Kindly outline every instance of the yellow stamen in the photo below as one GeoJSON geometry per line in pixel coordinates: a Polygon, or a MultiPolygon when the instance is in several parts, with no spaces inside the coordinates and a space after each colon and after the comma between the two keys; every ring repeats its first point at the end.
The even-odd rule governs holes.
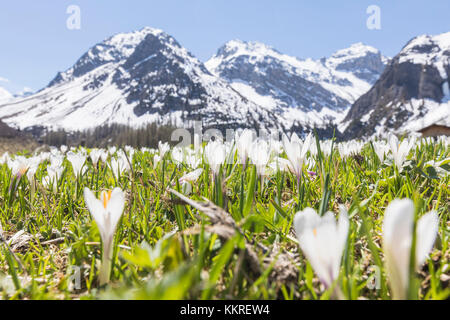
{"type": "Polygon", "coordinates": [[[314,227],[313,232],[314,236],[317,236],[317,229],[315,228],[314,227]]]}
{"type": "Polygon", "coordinates": [[[19,175],[21,176],[25,174],[27,172],[28,168],[29,167],[21,167],[19,171],[19,175]]]}
{"type": "Polygon", "coordinates": [[[107,205],[111,198],[112,192],[111,190],[106,191],[108,192],[104,191],[101,194],[101,199],[103,203],[104,208],[106,209],[107,205]]]}

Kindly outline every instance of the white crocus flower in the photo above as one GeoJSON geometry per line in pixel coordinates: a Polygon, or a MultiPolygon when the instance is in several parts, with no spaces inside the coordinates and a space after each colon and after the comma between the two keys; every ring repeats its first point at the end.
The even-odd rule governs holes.
{"type": "Polygon", "coordinates": [[[272,170],[275,173],[279,171],[282,171],[294,173],[291,165],[290,161],[286,159],[278,157],[276,157],[269,165],[269,166],[272,170]]]}
{"type": "MultiPolygon", "coordinates": [[[[331,140],[327,140],[323,141],[320,141],[320,147],[322,152],[325,157],[329,157],[331,155],[332,151],[333,141],[331,140]]],[[[317,146],[316,143],[311,143],[310,150],[311,155],[316,156],[317,156],[318,152],[317,146]]]]}
{"type": "Polygon", "coordinates": [[[43,178],[42,182],[45,187],[50,187],[52,184],[53,188],[53,192],[57,194],[57,186],[59,179],[62,175],[64,168],[60,166],[55,166],[51,165],[47,167],[47,176],[43,177],[43,178]]]}
{"type": "Polygon", "coordinates": [[[37,157],[41,160],[39,161],[42,162],[46,161],[50,159],[51,153],[49,152],[41,152],[43,153],[35,154],[35,157],[37,157]]]}
{"type": "Polygon", "coordinates": [[[8,153],[9,152],[7,152],[3,154],[0,159],[0,164],[2,164],[9,163],[10,159],[10,157],[8,153]]]}
{"type": "Polygon", "coordinates": [[[303,143],[294,132],[290,140],[285,136],[283,136],[283,146],[289,160],[294,173],[299,181],[302,173],[302,169],[303,163],[306,157],[306,155],[311,145],[312,136],[310,133],[307,137],[303,143]]]}
{"type": "Polygon", "coordinates": [[[254,137],[253,131],[249,130],[250,129],[245,129],[240,135],[236,134],[236,139],[235,137],[237,152],[239,157],[244,168],[246,164],[253,141],[254,137]]]}
{"type": "Polygon", "coordinates": [[[360,153],[361,153],[363,146],[364,148],[364,143],[353,140],[351,141],[343,142],[338,144],[338,149],[339,153],[343,159],[350,157],[348,156],[356,155],[360,153]]]}
{"type": "Polygon", "coordinates": [[[28,181],[30,182],[31,186],[32,193],[34,193],[35,185],[35,180],[34,178],[37,171],[41,162],[41,158],[36,156],[29,159],[28,170],[26,173],[28,181]]]}
{"type": "Polygon", "coordinates": [[[53,181],[57,182],[61,176],[64,169],[63,167],[50,165],[50,166],[47,167],[47,173],[51,181],[53,181]]]}
{"type": "Polygon", "coordinates": [[[117,151],[117,147],[113,146],[111,147],[109,147],[108,150],[109,155],[113,156],[116,152],[117,151]]]}
{"type": "Polygon", "coordinates": [[[61,166],[60,166],[51,165],[47,167],[47,172],[50,177],[54,180],[57,181],[59,181],[59,179],[62,175],[64,168],[61,166]]]}
{"type": "Polygon", "coordinates": [[[389,146],[383,141],[373,141],[372,143],[375,152],[380,161],[383,162],[386,154],[387,154],[389,150],[389,146]]]}
{"type": "Polygon", "coordinates": [[[199,167],[201,163],[202,159],[200,154],[199,156],[195,151],[191,150],[193,151],[189,151],[187,155],[186,154],[185,164],[189,167],[193,169],[195,169],[199,167]]]}
{"type": "Polygon", "coordinates": [[[170,145],[167,143],[162,143],[160,140],[158,144],[159,155],[162,160],[166,154],[170,149],[170,145]]]}
{"type": "Polygon", "coordinates": [[[92,149],[89,154],[90,157],[95,168],[96,167],[101,157],[104,152],[102,150],[98,149],[92,149]]]}
{"type": "Polygon", "coordinates": [[[155,169],[160,161],[161,161],[161,157],[157,154],[155,154],[153,158],[153,166],[155,169]]]}
{"type": "Polygon", "coordinates": [[[209,165],[215,176],[217,176],[219,173],[221,165],[224,163],[226,156],[226,149],[225,145],[221,142],[217,140],[209,142],[205,147],[204,152],[205,159],[206,161],[209,165]]]}
{"type": "Polygon", "coordinates": [[[448,174],[448,171],[442,167],[441,166],[446,163],[450,163],[450,158],[447,158],[440,161],[437,161],[437,162],[433,160],[427,161],[424,165],[425,168],[429,167],[433,167],[438,175],[444,177],[448,174]]]}
{"type": "Polygon", "coordinates": [[[119,187],[111,191],[101,193],[100,199],[97,199],[93,193],[88,188],[84,188],[84,194],[85,202],[92,216],[96,222],[99,229],[103,245],[102,262],[102,266],[100,272],[100,285],[106,284],[109,281],[112,257],[113,253],[113,242],[116,229],[123,212],[125,203],[125,196],[123,192],[119,187]]]}
{"type": "MultiPolygon", "coordinates": [[[[386,209],[383,224],[383,246],[386,262],[386,267],[390,282],[394,299],[406,299],[409,282],[409,273],[410,255],[412,243],[414,216],[414,204],[410,199],[396,200],[390,203],[386,209]]],[[[439,219],[436,211],[431,211],[420,218],[417,223],[416,242],[416,250],[415,255],[417,268],[421,266],[425,261],[434,244],[438,231],[439,219]]]]}
{"type": "Polygon", "coordinates": [[[225,163],[228,164],[234,164],[234,159],[236,152],[236,146],[234,141],[230,142],[225,142],[224,144],[226,152],[225,163]]]}
{"type": "MultiPolygon", "coordinates": [[[[325,140],[320,142],[321,149],[325,157],[329,157],[332,153],[333,151],[333,147],[334,145],[333,140],[325,140]]],[[[315,143],[311,144],[314,145],[314,144],[315,143]]]]}
{"type": "Polygon", "coordinates": [[[283,145],[281,141],[277,140],[276,140],[272,138],[269,143],[271,150],[271,154],[273,154],[277,156],[281,154],[283,151],[283,145]]]}
{"type": "Polygon", "coordinates": [[[408,139],[404,139],[400,144],[398,139],[395,135],[391,134],[389,137],[389,144],[394,160],[395,165],[399,171],[401,171],[404,163],[410,151],[414,144],[413,140],[408,141],[408,139]]]}
{"type": "Polygon", "coordinates": [[[342,256],[345,248],[349,229],[349,223],[347,211],[342,207],[337,224],[333,212],[328,212],[321,218],[312,208],[306,208],[305,210],[296,214],[294,220],[294,226],[299,242],[300,247],[322,283],[328,288],[332,285],[334,281],[338,278],[342,256]]]}
{"type": "Polygon", "coordinates": [[[9,166],[11,170],[12,176],[16,176],[20,177],[24,175],[27,171],[29,168],[30,164],[28,159],[22,156],[16,156],[14,160],[9,160],[8,162],[8,166],[9,166]]]}
{"type": "Polygon", "coordinates": [[[108,151],[105,149],[100,149],[102,153],[101,152],[100,158],[103,163],[106,163],[109,155],[108,151]]]}
{"type": "Polygon", "coordinates": [[[77,178],[84,174],[87,168],[83,166],[87,158],[87,156],[83,154],[79,153],[75,153],[71,151],[66,155],[68,160],[72,165],[74,173],[77,178]]]}
{"type": "Polygon", "coordinates": [[[197,181],[200,176],[203,172],[203,170],[204,169],[200,168],[196,170],[186,174],[182,176],[179,180],[181,182],[193,182],[197,181]]]}
{"type": "Polygon", "coordinates": [[[128,171],[130,170],[130,166],[127,159],[121,156],[120,155],[117,159],[115,158],[111,158],[110,163],[110,167],[114,175],[118,180],[124,171],[128,171]]]}
{"type": "Polygon", "coordinates": [[[192,191],[192,183],[195,183],[201,175],[203,172],[203,170],[204,169],[200,168],[193,171],[182,176],[179,180],[180,183],[184,194],[189,195],[192,191]]]}
{"type": "Polygon", "coordinates": [[[54,182],[50,176],[49,175],[42,177],[42,183],[44,187],[48,188],[52,185],[53,185],[53,189],[54,193],[58,192],[54,182]]]}
{"type": "Polygon", "coordinates": [[[50,156],[50,160],[51,166],[56,167],[62,167],[63,162],[64,160],[64,156],[60,154],[56,155],[52,155],[50,156]]]}
{"type": "Polygon", "coordinates": [[[174,147],[171,152],[171,156],[173,161],[178,165],[181,165],[184,161],[185,156],[184,154],[184,150],[180,147],[174,147]]]}
{"type": "Polygon", "coordinates": [[[256,167],[258,176],[265,176],[266,167],[270,159],[271,153],[271,149],[269,145],[266,141],[262,140],[256,140],[251,146],[248,154],[251,161],[256,167]]]}

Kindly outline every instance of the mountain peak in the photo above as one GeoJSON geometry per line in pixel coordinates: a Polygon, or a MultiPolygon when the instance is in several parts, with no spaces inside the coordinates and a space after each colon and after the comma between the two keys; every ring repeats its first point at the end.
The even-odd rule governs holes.
{"type": "Polygon", "coordinates": [[[102,42],[93,47],[100,46],[113,46],[122,51],[124,56],[129,56],[133,52],[128,52],[135,47],[144,40],[147,35],[151,34],[155,36],[159,36],[165,34],[162,30],[154,28],[149,27],[145,27],[139,30],[126,33],[119,33],[108,38],[102,42]]]}
{"type": "Polygon", "coordinates": [[[360,42],[353,44],[347,48],[338,50],[327,59],[328,64],[338,67],[339,65],[349,61],[355,61],[353,60],[363,59],[367,57],[378,57],[385,63],[389,58],[382,56],[380,51],[372,46],[366,45],[360,42]]]}
{"type": "Polygon", "coordinates": [[[226,42],[221,48],[220,47],[217,53],[213,58],[224,60],[230,60],[240,56],[259,57],[279,55],[280,53],[272,47],[263,43],[255,41],[245,41],[237,39],[226,42]]]}
{"type": "Polygon", "coordinates": [[[418,65],[425,65],[434,66],[439,72],[442,79],[448,79],[450,76],[446,70],[450,64],[450,32],[446,32],[435,36],[429,35],[423,35],[416,37],[409,41],[399,54],[399,62],[402,63],[409,62],[418,65]]]}
{"type": "Polygon", "coordinates": [[[435,36],[423,35],[414,38],[405,45],[399,54],[394,57],[372,89],[358,99],[350,109],[341,127],[345,129],[345,134],[350,138],[382,134],[390,129],[398,132],[407,131],[415,131],[426,126],[430,125],[443,118],[450,119],[448,94],[450,67],[450,32],[435,36]]]}
{"type": "Polygon", "coordinates": [[[269,45],[255,41],[245,41],[236,39],[227,42],[221,47],[219,49],[215,55],[205,63],[206,67],[212,72],[214,73],[218,72],[217,68],[224,64],[224,63],[231,62],[237,59],[247,59],[254,63],[263,61],[268,58],[273,58],[277,60],[295,60],[295,58],[284,55],[269,45]]]}
{"type": "Polygon", "coordinates": [[[263,51],[276,51],[274,48],[270,46],[260,42],[254,41],[245,41],[237,39],[233,39],[235,40],[228,41],[219,51],[221,51],[221,49],[228,50],[241,50],[245,52],[251,53],[263,51]]]}
{"type": "Polygon", "coordinates": [[[119,33],[114,35],[95,45],[86,52],[71,68],[64,72],[59,72],[49,85],[51,86],[73,78],[79,77],[99,67],[111,62],[118,62],[131,56],[136,48],[147,36],[151,35],[163,39],[171,37],[159,29],[149,27],[145,27],[139,30],[126,33],[119,33]]]}
{"type": "Polygon", "coordinates": [[[410,40],[401,51],[421,51],[420,48],[431,46],[439,46],[442,50],[450,49],[450,32],[440,34],[436,35],[430,35],[426,34],[418,36],[410,40]]]}
{"type": "Polygon", "coordinates": [[[347,48],[336,51],[332,56],[324,60],[327,67],[333,68],[339,71],[351,72],[361,79],[362,79],[372,84],[376,81],[383,70],[390,60],[390,58],[383,56],[379,50],[371,46],[358,42],[347,48]]]}
{"type": "Polygon", "coordinates": [[[361,42],[353,43],[350,47],[342,49],[339,50],[334,53],[333,56],[348,55],[361,55],[365,54],[369,52],[374,53],[376,54],[380,52],[379,50],[369,45],[367,45],[361,42]]]}

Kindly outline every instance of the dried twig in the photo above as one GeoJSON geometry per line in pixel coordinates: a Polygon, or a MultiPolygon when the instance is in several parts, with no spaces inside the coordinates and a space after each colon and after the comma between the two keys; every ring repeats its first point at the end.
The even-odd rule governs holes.
{"type": "MultiPolygon", "coordinates": [[[[259,276],[262,274],[261,264],[254,248],[256,247],[263,251],[267,255],[263,262],[264,269],[273,264],[273,268],[268,280],[277,283],[296,283],[298,278],[298,269],[296,268],[299,258],[297,254],[286,253],[282,252],[276,245],[270,249],[259,243],[252,240],[248,241],[243,232],[229,213],[209,201],[208,199],[204,198],[205,202],[197,202],[170,188],[169,191],[194,208],[204,213],[209,218],[211,225],[203,227],[208,231],[217,234],[223,240],[230,240],[237,232],[243,236],[247,240],[246,242],[243,261],[239,261],[240,264],[245,261],[254,275],[259,276]]],[[[187,234],[195,234],[200,231],[200,227],[196,226],[184,231],[187,234]]]]}

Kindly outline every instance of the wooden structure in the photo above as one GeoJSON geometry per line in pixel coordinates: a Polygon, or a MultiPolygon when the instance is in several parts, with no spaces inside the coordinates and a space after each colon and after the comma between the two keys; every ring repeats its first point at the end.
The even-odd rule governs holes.
{"type": "Polygon", "coordinates": [[[442,135],[446,136],[450,136],[450,127],[446,125],[437,123],[430,125],[419,130],[417,131],[421,133],[423,137],[429,137],[442,136],[442,135]]]}

